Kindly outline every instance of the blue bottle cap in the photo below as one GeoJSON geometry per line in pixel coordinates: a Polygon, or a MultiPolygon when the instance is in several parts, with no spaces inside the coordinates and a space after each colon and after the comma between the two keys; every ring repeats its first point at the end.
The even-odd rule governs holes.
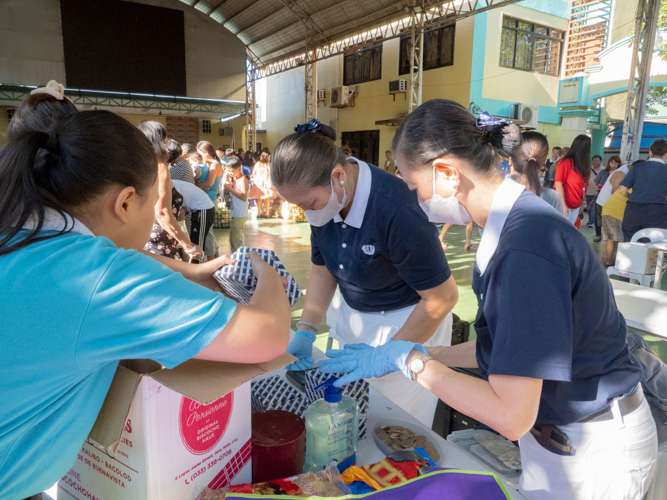
{"type": "Polygon", "coordinates": [[[319,391],[325,387],[324,400],[329,403],[336,403],[342,401],[342,389],[338,388],[333,385],[339,378],[333,377],[323,383],[315,387],[313,391],[319,391]]]}

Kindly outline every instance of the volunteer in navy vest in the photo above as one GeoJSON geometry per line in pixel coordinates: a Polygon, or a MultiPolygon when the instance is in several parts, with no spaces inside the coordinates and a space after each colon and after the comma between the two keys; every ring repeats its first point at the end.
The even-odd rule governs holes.
{"type": "Polygon", "coordinates": [[[650,484],[657,455],[656,427],[640,385],[641,368],[631,360],[626,343],[627,324],[616,306],[612,287],[598,258],[584,236],[547,203],[511,179],[502,179],[496,171],[502,157],[510,156],[520,137],[518,127],[483,113],[477,121],[463,106],[448,100],[432,100],[420,106],[408,116],[399,129],[393,143],[398,168],[410,188],[416,191],[421,199],[430,199],[429,210],[445,220],[472,219],[484,229],[476,259],[477,277],[474,287],[480,306],[475,325],[477,340],[451,347],[426,347],[406,341],[395,341],[380,347],[354,346],[327,353],[333,358],[319,363],[323,371],[352,371],[336,384],[398,371],[434,393],[448,405],[496,430],[510,440],[519,440],[522,463],[520,490],[527,499],[640,499],[650,484]],[[482,379],[457,372],[447,367],[479,367],[482,379]]]}
{"type": "Polygon", "coordinates": [[[225,257],[196,266],[157,255],[150,257],[141,253],[154,221],[154,209],[158,196],[158,167],[153,146],[138,129],[118,115],[105,111],[75,111],[64,114],[55,112],[64,100],[60,90],[53,99],[42,94],[30,96],[10,124],[11,133],[0,151],[0,279],[7,292],[0,304],[2,322],[0,376],[0,499],[19,500],[35,495],[52,486],[70,469],[97,417],[120,360],[150,358],[171,369],[191,358],[218,361],[252,363],[271,360],[286,350],[289,337],[290,308],[280,276],[256,254],[250,260],[259,279],[257,292],[246,307],[209,288],[217,288],[212,273],[230,260],[225,257]],[[40,297],[38,310],[29,305],[36,293],[40,297]]]}
{"type": "MultiPolygon", "coordinates": [[[[271,172],[273,184],[286,200],[301,207],[311,226],[312,264],[301,320],[297,325],[298,330],[287,351],[299,358],[291,369],[304,370],[312,367],[312,345],[338,285],[343,298],[337,322],[329,334],[342,345],[362,343],[376,346],[394,339],[409,340],[430,345],[449,345],[451,341],[451,311],[458,298],[458,291],[438,239],[437,230],[420,208],[417,197],[401,179],[355,158],[346,159],[335,143],[335,131],[313,120],[281,141],[274,152],[271,172]]],[[[437,397],[400,376],[395,374],[374,382],[375,388],[428,425],[432,425],[437,397]]]]}
{"type": "Polygon", "coordinates": [[[643,229],[652,228],[658,228],[667,229],[667,167],[664,162],[667,158],[667,141],[663,139],[657,139],[650,145],[648,160],[633,167],[621,182],[618,191],[620,195],[628,199],[622,223],[622,229],[626,243],[630,241],[635,233],[643,229]]]}

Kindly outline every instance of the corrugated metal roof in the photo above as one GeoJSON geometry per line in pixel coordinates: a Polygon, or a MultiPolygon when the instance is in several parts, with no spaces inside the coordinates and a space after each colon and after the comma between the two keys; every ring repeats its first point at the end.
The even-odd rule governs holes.
{"type": "Polygon", "coordinates": [[[404,7],[413,3],[409,0],[179,0],[209,16],[236,35],[252,52],[263,66],[304,52],[307,32],[311,43],[318,44],[330,43],[381,23],[393,21],[405,17],[404,7]]]}

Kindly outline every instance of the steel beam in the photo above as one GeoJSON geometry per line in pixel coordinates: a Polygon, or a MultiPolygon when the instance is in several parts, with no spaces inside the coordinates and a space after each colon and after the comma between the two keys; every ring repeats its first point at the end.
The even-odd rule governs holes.
{"type": "Polygon", "coordinates": [[[278,1],[291,11],[306,27],[306,36],[310,34],[317,43],[327,43],[328,40],[319,27],[307,13],[303,8],[301,8],[297,2],[292,0],[280,0],[278,1]]]}
{"type": "Polygon", "coordinates": [[[638,159],[641,141],[650,75],[651,66],[656,36],[660,5],[660,0],[639,0],[637,10],[631,69],[628,85],[628,90],[621,145],[621,158],[625,161],[633,161],[638,159]]]}
{"type": "MultiPolygon", "coordinates": [[[[313,61],[322,60],[354,50],[373,45],[381,41],[385,41],[402,36],[411,28],[411,16],[402,16],[375,26],[359,28],[360,32],[330,43],[315,45],[310,49],[313,53],[313,61]]],[[[462,19],[473,16],[479,13],[516,3],[521,0],[449,0],[442,2],[432,3],[425,9],[423,29],[434,28],[450,24],[462,19]]],[[[263,61],[258,56],[255,74],[259,79],[302,66],[306,63],[306,54],[302,52],[295,52],[292,56],[276,61],[263,61]]]]}
{"type": "Polygon", "coordinates": [[[306,46],[305,75],[305,123],[309,122],[312,118],[317,118],[317,63],[313,58],[313,52],[308,49],[308,31],[306,34],[306,46]]]}
{"type": "Polygon", "coordinates": [[[256,144],[256,111],[255,74],[255,65],[249,54],[249,55],[246,59],[246,104],[245,109],[246,123],[245,127],[246,131],[245,137],[246,141],[245,147],[246,151],[254,152],[256,144]]]}
{"type": "Polygon", "coordinates": [[[423,62],[424,28],[425,17],[424,0],[413,0],[411,16],[411,38],[410,75],[409,102],[408,114],[421,104],[422,100],[422,84],[423,62]]]}
{"type": "MultiPolygon", "coordinates": [[[[223,115],[233,115],[243,112],[245,104],[241,101],[228,101],[165,96],[157,96],[137,94],[66,89],[64,94],[77,106],[141,109],[148,111],[170,111],[184,113],[213,113],[223,115]]],[[[35,87],[0,85],[0,101],[9,101],[19,105],[23,100],[35,87]]]]}

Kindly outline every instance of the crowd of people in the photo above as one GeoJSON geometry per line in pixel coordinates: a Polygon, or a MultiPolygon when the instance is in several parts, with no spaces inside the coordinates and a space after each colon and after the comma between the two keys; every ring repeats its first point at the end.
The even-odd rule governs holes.
{"type": "MultiPolygon", "coordinates": [[[[541,187],[536,174],[530,190],[540,195],[579,229],[584,212],[588,212],[588,227],[595,229],[594,242],[604,241],[603,261],[606,266],[614,266],[619,242],[629,242],[638,231],[649,228],[667,229],[667,169],[664,164],[667,159],[667,140],[657,139],[650,146],[647,160],[639,160],[624,164],[619,156],[611,155],[603,168],[603,158],[598,154],[591,156],[591,139],[585,135],[578,135],[570,147],[553,147],[551,157],[546,162],[542,161],[545,151],[532,155],[540,163],[544,176],[541,187]],[[554,196],[552,188],[558,193],[560,200],[554,196]]],[[[541,134],[528,132],[536,137],[541,134]]]]}
{"type": "Polygon", "coordinates": [[[148,121],[137,125],[154,147],[159,167],[160,196],[156,209],[156,217],[149,241],[145,245],[146,251],[177,260],[187,257],[190,263],[198,263],[218,257],[220,253],[217,239],[211,230],[215,220],[217,206],[229,211],[230,219],[229,245],[232,253],[244,245],[244,227],[251,212],[256,209],[256,218],[271,218],[279,212],[274,206],[274,201],[283,201],[271,184],[271,154],[267,148],[254,153],[229,148],[215,147],[209,141],[201,141],[195,145],[187,143],[181,144],[168,136],[165,126],[156,121],[148,121]]]}
{"type": "Polygon", "coordinates": [[[585,208],[599,203],[593,224],[601,220],[601,235],[618,237],[618,219],[624,238],[640,227],[667,227],[667,141],[654,141],[648,161],[632,166],[609,160],[605,177],[591,156],[590,138],[578,135],[570,147],[550,153],[546,136],[484,113],[477,117],[454,101],[435,99],[416,108],[401,125],[380,169],[340,149],[334,130],[314,120],[279,142],[273,154],[216,149],[209,141],[178,145],[159,122],[147,121],[137,127],[108,111],[79,111],[63,96],[63,87],[52,83],[29,96],[11,120],[6,143],[0,151],[0,279],[10,291],[0,305],[8,333],[0,337],[2,394],[5,411],[0,419],[0,488],[3,497],[20,500],[49,487],[67,471],[93,425],[120,360],[149,358],[171,369],[190,358],[239,363],[270,361],[286,351],[295,356],[294,371],[313,367],[313,343],[336,294],[340,299],[330,334],[341,346],[318,364],[322,372],[345,373],[337,387],[361,378],[430,427],[438,399],[520,444],[522,465],[520,492],[528,499],[641,498],[651,481],[657,456],[656,427],[640,383],[641,369],[629,355],[626,322],[613,301],[612,285],[590,244],[576,227],[585,208]],[[212,273],[233,262],[228,256],[206,259],[216,204],[228,204],[231,218],[230,243],[232,251],[243,244],[243,230],[253,198],[261,216],[271,216],[271,197],[299,206],[311,226],[311,269],[298,330],[289,343],[291,312],[281,277],[254,252],[248,253],[258,286],[248,305],[240,305],[220,293],[212,273]],[[483,230],[473,274],[473,288],[479,305],[474,340],[451,347],[452,313],[460,294],[434,224],[476,225],[483,230]],[[596,198],[586,198],[590,181],[605,180],[596,198]],[[478,368],[480,378],[450,368],[478,368]],[[40,299],[40,313],[34,313],[35,295],[40,299]]]}

